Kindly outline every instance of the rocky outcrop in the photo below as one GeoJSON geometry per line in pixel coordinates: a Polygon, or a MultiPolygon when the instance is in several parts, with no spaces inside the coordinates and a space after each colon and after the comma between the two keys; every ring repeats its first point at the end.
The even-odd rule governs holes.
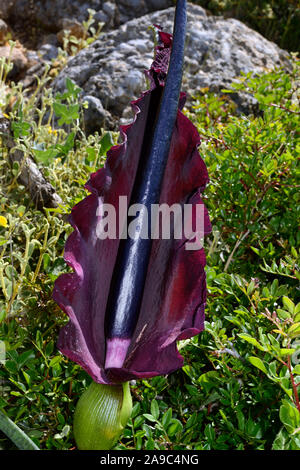
{"type": "Polygon", "coordinates": [[[7,62],[10,62],[12,67],[7,78],[14,79],[18,78],[21,74],[23,72],[28,68],[28,58],[27,58],[24,50],[20,47],[16,47],[12,48],[8,45],[3,45],[5,46],[0,46],[0,58],[5,58],[7,62]]]}
{"type": "Polygon", "coordinates": [[[174,4],[173,0],[74,0],[70,1],[62,0],[0,0],[0,17],[13,23],[28,21],[37,26],[41,26],[45,30],[57,32],[63,28],[64,19],[75,20],[81,23],[87,19],[88,15],[88,9],[93,9],[96,13],[94,21],[104,23],[104,28],[111,28],[117,27],[131,19],[138,17],[155,10],[164,9],[174,4]]]}
{"type": "MultiPolygon", "coordinates": [[[[83,89],[83,95],[94,96],[102,106],[98,116],[103,116],[102,107],[117,118],[129,118],[130,114],[129,102],[147,88],[144,73],[151,64],[153,57],[154,32],[150,25],[159,24],[165,31],[172,32],[174,12],[174,7],[129,21],[116,30],[102,34],[100,38],[69,61],[68,65],[58,76],[54,83],[54,87],[58,92],[64,89],[66,77],[70,78],[83,89]]],[[[194,96],[203,86],[215,91],[228,87],[243,72],[261,72],[279,66],[290,67],[288,54],[266,39],[237,20],[208,16],[201,7],[189,3],[183,89],[194,96]]],[[[240,110],[246,112],[251,111],[254,99],[250,96],[234,95],[240,110]]],[[[103,126],[100,119],[97,125],[103,126]]]]}

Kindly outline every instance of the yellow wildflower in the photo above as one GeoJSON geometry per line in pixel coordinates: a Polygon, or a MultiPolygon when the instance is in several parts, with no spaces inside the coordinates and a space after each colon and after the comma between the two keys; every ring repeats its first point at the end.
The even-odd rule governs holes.
{"type": "Polygon", "coordinates": [[[8,223],[6,217],[2,216],[0,216],[0,226],[5,227],[7,227],[8,223]]]}
{"type": "Polygon", "coordinates": [[[48,133],[50,134],[54,134],[56,137],[57,133],[57,130],[52,128],[51,126],[48,126],[48,133]]]}

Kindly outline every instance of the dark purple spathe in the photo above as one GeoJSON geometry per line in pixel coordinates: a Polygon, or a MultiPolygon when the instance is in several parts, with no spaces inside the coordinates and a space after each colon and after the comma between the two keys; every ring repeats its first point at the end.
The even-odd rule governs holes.
{"type": "MultiPolygon", "coordinates": [[[[164,85],[172,41],[170,34],[159,32],[161,43],[157,48],[155,60],[148,74],[151,80],[150,90],[131,104],[136,117],[131,125],[121,126],[122,144],[109,150],[105,167],[92,174],[86,186],[92,193],[73,208],[70,219],[74,231],[67,240],[64,257],[75,273],[61,275],[56,281],[54,289],[54,299],[70,318],[69,323],[60,332],[58,345],[61,352],[82,366],[97,383],[112,383],[170,373],[183,365],[183,361],[177,350],[176,341],[198,334],[204,328],[204,308],[206,299],[205,264],[204,250],[189,251],[185,249],[186,240],[153,240],[143,295],[136,328],[130,342],[124,363],[121,367],[105,368],[106,353],[105,312],[113,271],[118,268],[115,264],[120,240],[116,239],[98,240],[96,230],[99,220],[99,206],[104,203],[114,204],[118,216],[119,195],[130,199],[141,155],[147,119],[157,89],[164,85]]],[[[197,130],[189,120],[178,110],[160,196],[159,204],[202,204],[200,193],[208,182],[207,169],[197,150],[200,140],[197,130]]],[[[205,233],[211,230],[208,215],[205,208],[205,233]]],[[[180,107],[184,104],[184,95],[181,94],[180,107]]]]}

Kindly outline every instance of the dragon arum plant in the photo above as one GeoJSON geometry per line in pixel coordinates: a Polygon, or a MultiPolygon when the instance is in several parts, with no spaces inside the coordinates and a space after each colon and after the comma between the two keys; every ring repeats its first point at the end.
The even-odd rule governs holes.
{"type": "Polygon", "coordinates": [[[204,218],[204,234],[211,231],[209,218],[200,196],[208,181],[207,169],[197,150],[200,140],[197,130],[181,112],[186,96],[180,92],[183,66],[186,21],[186,0],[177,1],[173,36],[159,30],[159,39],[153,64],[147,73],[151,88],[131,104],[136,117],[132,124],[121,127],[122,144],[115,146],[108,152],[106,166],[91,174],[85,187],[92,193],[72,209],[70,222],[74,229],[66,242],[64,259],[75,272],[61,275],[55,282],[54,299],[71,320],[60,332],[58,344],[60,351],[83,367],[94,380],[78,402],[74,418],[74,436],[79,449],[109,449],[114,445],[131,414],[130,379],[147,378],[172,372],[184,365],[175,342],[196,335],[204,329],[204,309],[206,300],[205,257],[203,248],[187,252],[185,244],[190,240],[185,235],[179,240],[138,236],[149,224],[142,210],[137,219],[136,236],[128,239],[108,238],[99,239],[97,229],[104,217],[100,214],[104,204],[112,204],[118,213],[119,196],[126,196],[131,206],[138,204],[148,209],[154,204],[191,204],[192,210],[189,215],[191,224],[195,226],[196,206],[202,205],[204,218]]]}

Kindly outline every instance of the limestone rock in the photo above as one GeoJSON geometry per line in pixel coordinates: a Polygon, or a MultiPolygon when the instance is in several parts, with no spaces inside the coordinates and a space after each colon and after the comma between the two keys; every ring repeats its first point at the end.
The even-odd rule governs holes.
{"type": "Polygon", "coordinates": [[[13,69],[9,72],[8,76],[10,79],[14,79],[17,77],[27,68],[28,64],[28,60],[22,49],[15,47],[11,50],[10,45],[0,46],[0,57],[4,57],[8,60],[10,60],[13,65],[13,69]]]}
{"type": "Polygon", "coordinates": [[[0,16],[4,19],[10,19],[11,23],[23,22],[29,20],[33,23],[37,24],[46,30],[56,32],[60,31],[63,26],[63,20],[67,18],[71,20],[76,20],[81,23],[88,18],[88,9],[93,9],[96,13],[96,20],[105,23],[107,27],[115,27],[122,23],[155,10],[167,8],[173,4],[173,0],[104,0],[74,0],[70,1],[62,0],[0,0],[0,16]]]}
{"type": "MultiPolygon", "coordinates": [[[[148,27],[154,24],[160,24],[165,31],[172,32],[173,27],[174,7],[129,21],[116,30],[102,34],[100,38],[69,61],[68,65],[56,78],[54,87],[58,92],[64,89],[67,76],[83,89],[83,95],[88,95],[99,99],[104,107],[117,119],[130,116],[129,102],[147,88],[144,71],[149,68],[153,58],[153,31],[148,27]]],[[[194,96],[203,86],[215,91],[228,87],[243,72],[262,72],[277,66],[290,67],[288,53],[235,19],[224,19],[220,17],[207,16],[204,9],[196,5],[188,4],[188,22],[183,83],[183,90],[194,96]]],[[[255,102],[253,98],[245,95],[235,95],[241,111],[250,112],[255,102]]],[[[135,1],[121,0],[118,6],[132,4],[132,9],[135,1]]]]}
{"type": "Polygon", "coordinates": [[[52,44],[45,44],[39,48],[39,54],[44,61],[49,62],[50,62],[57,57],[58,53],[58,48],[52,44]]]}
{"type": "Polygon", "coordinates": [[[84,110],[84,121],[85,131],[87,135],[95,132],[100,130],[100,128],[104,128],[111,127],[113,124],[111,120],[110,114],[103,108],[101,101],[97,98],[92,96],[86,95],[83,100],[86,102],[87,106],[84,110]]]}

